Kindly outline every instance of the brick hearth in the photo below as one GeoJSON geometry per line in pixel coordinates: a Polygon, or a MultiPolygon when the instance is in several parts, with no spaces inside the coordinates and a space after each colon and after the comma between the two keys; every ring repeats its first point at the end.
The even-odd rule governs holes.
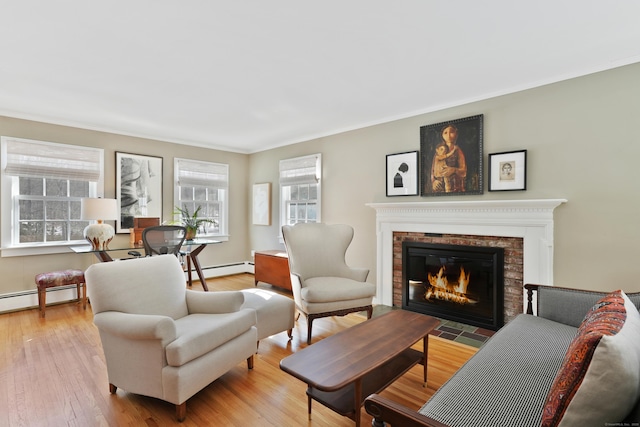
{"type": "Polygon", "coordinates": [[[523,239],[518,237],[508,237],[450,234],[436,234],[412,232],[402,232],[394,231],[393,236],[393,306],[402,307],[402,241],[410,241],[426,243],[475,246],[480,247],[499,247],[504,249],[504,322],[508,322],[523,311],[523,239]]]}

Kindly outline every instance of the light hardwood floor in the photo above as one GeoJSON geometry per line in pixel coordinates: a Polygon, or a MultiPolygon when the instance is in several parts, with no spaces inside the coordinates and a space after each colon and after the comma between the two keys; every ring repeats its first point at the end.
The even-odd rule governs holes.
{"type": "MultiPolygon", "coordinates": [[[[0,315],[0,426],[165,426],[169,425],[196,426],[318,426],[353,426],[354,422],[314,402],[311,421],[307,415],[306,385],[279,369],[281,359],[306,346],[306,322],[303,315],[296,323],[292,341],[284,332],[261,341],[253,370],[249,371],[245,363],[241,363],[187,401],[187,419],[182,423],[175,422],[175,405],[155,399],[118,390],[116,395],[110,395],[103,352],[97,330],[93,324],[90,306],[84,312],[79,304],[73,302],[47,307],[45,319],[40,319],[36,309],[0,315]]],[[[421,367],[415,367],[385,390],[382,394],[416,410],[475,352],[475,348],[431,336],[428,362],[428,386],[423,388],[421,381],[421,367]]],[[[361,314],[352,314],[344,316],[314,320],[313,342],[366,320],[361,314]]],[[[254,288],[253,275],[243,274],[207,280],[210,291],[254,288]]],[[[371,425],[371,418],[363,409],[362,426],[371,425]]],[[[278,290],[261,283],[260,288],[278,290]]],[[[203,290],[197,281],[193,288],[203,290]]]]}

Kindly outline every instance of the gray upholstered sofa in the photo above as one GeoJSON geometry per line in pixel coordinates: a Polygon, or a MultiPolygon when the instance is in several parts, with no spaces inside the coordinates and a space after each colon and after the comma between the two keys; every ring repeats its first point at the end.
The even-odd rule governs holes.
{"type": "MultiPolygon", "coordinates": [[[[593,361],[582,370],[589,369],[572,395],[555,393],[562,382],[573,375],[567,368],[576,369],[566,360],[581,357],[575,340],[592,324],[589,316],[585,321],[585,315],[593,313],[607,293],[537,285],[527,285],[529,300],[528,313],[519,315],[500,330],[449,380],[416,412],[379,395],[371,395],[365,402],[366,411],[374,417],[373,427],[381,427],[388,423],[395,427],[432,426],[473,427],[578,425],[585,426],[622,425],[626,426],[639,425],[640,411],[638,400],[640,393],[640,329],[638,325],[640,301],[640,293],[627,295],[624,325],[625,335],[617,333],[616,345],[632,345],[632,349],[623,349],[623,362],[611,356],[604,364],[615,374],[594,376],[597,371],[595,349],[591,354],[593,361]],[[566,406],[562,414],[550,416],[549,412],[558,396],[564,399],[566,405],[573,405],[579,394],[581,398],[591,399],[594,403],[583,407],[575,406],[570,409],[588,420],[573,420],[566,406]],[[537,290],[537,315],[533,315],[532,292],[537,290]],[[619,414],[600,416],[609,409],[619,414]],[[617,385],[625,381],[630,384],[631,389],[617,385]],[[606,401],[610,401],[613,408],[606,409],[606,401]]],[[[609,345],[613,342],[608,336],[600,341],[609,345]]],[[[605,345],[596,343],[599,351],[604,352],[605,345]]],[[[598,358],[609,353],[599,353],[598,358]]]]}

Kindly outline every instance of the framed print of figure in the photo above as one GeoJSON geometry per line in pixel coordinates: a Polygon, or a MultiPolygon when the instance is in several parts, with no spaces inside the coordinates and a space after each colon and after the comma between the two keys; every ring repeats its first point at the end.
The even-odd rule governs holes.
{"type": "Polygon", "coordinates": [[[421,196],[434,196],[482,194],[483,190],[483,171],[482,167],[483,151],[483,115],[474,116],[420,127],[421,143],[421,163],[422,167],[421,196]]]}

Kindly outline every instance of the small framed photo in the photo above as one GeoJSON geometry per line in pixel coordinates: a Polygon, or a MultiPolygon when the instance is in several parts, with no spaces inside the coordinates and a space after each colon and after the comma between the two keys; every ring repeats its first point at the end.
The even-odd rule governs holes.
{"type": "Polygon", "coordinates": [[[489,187],[489,191],[503,191],[526,190],[526,170],[527,150],[514,151],[489,154],[489,175],[488,179],[489,187]]]}
{"type": "Polygon", "coordinates": [[[411,151],[402,153],[390,154],[386,156],[386,196],[403,196],[418,195],[419,171],[418,163],[419,155],[419,151],[411,151]]]}

